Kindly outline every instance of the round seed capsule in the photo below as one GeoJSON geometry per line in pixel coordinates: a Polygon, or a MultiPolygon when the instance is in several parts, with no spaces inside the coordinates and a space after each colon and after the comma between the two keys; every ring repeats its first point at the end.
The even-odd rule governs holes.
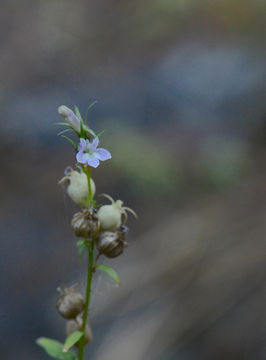
{"type": "Polygon", "coordinates": [[[126,233],[120,231],[114,232],[107,231],[102,233],[101,233],[97,241],[96,245],[99,252],[109,258],[114,258],[122,254],[125,246],[128,245],[124,242],[125,234],[126,233]]]}
{"type": "Polygon", "coordinates": [[[77,237],[83,237],[87,238],[97,233],[98,232],[100,227],[100,223],[97,217],[93,212],[86,209],[84,209],[74,214],[71,224],[72,228],[74,232],[77,237]]]}
{"type": "Polygon", "coordinates": [[[56,306],[58,311],[61,316],[67,319],[72,319],[74,318],[83,311],[84,307],[84,301],[83,296],[79,293],[74,292],[72,288],[66,288],[60,291],[62,291],[57,300],[56,306]]]}
{"type": "MultiPolygon", "coordinates": [[[[72,333],[75,331],[81,331],[82,325],[82,316],[79,315],[76,319],[68,320],[66,324],[66,335],[67,337],[72,333]]],[[[86,344],[92,341],[92,332],[90,327],[87,323],[86,325],[85,330],[85,344],[86,344]]]]}

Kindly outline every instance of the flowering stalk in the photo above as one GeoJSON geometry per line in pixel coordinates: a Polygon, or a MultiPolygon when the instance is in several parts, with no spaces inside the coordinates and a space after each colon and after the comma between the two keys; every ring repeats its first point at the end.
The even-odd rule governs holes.
{"type": "MultiPolygon", "coordinates": [[[[89,242],[88,247],[88,260],[87,281],[85,297],[85,304],[83,316],[82,321],[81,332],[83,332],[84,333],[87,321],[88,314],[90,301],[91,287],[93,271],[92,267],[93,265],[94,240],[93,239],[89,242]]],[[[90,207],[92,200],[92,195],[90,177],[90,168],[91,167],[82,165],[82,169],[85,174],[86,174],[88,183],[88,206],[90,207]]],[[[79,342],[78,347],[78,360],[83,360],[83,356],[85,343],[85,339],[84,335],[83,335],[79,342]]]]}
{"type": "Polygon", "coordinates": [[[131,209],[123,206],[123,202],[119,200],[114,201],[108,194],[104,196],[111,201],[111,204],[99,206],[94,199],[96,187],[91,175],[91,167],[96,168],[100,165],[100,161],[111,159],[110,151],[102,148],[98,148],[99,138],[91,128],[84,123],[77,107],[75,107],[75,113],[65,106],[60,106],[58,112],[66,122],[58,123],[68,128],[58,133],[65,139],[74,146],[77,171],[69,167],[65,170],[65,176],[60,180],[60,184],[68,183],[67,188],[68,195],[75,203],[83,208],[73,216],[71,226],[76,236],[83,239],[77,241],[79,259],[85,249],[88,255],[87,280],[84,300],[83,295],[75,290],[75,286],[59,288],[60,294],[57,300],[57,309],[60,315],[67,320],[66,327],[66,339],[64,344],[48,338],[39,338],[36,343],[44,349],[48,355],[56,359],[67,360],[83,360],[84,348],[86,344],[92,340],[92,333],[88,323],[92,278],[94,273],[98,270],[105,271],[119,286],[120,282],[115,270],[103,264],[97,264],[100,255],[113,259],[122,254],[127,244],[125,238],[128,230],[125,224],[127,220],[127,211],[136,216],[135,212],[131,209]],[[68,137],[62,134],[72,130],[79,139],[78,144],[68,137]],[[77,348],[77,353],[71,351],[72,346],[77,348]],[[98,254],[94,257],[94,250],[98,250],[98,254]]]}

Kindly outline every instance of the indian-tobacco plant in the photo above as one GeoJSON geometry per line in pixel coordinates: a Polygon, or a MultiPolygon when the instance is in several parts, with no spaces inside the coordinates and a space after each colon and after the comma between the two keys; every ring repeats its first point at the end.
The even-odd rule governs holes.
{"type": "MultiPolygon", "coordinates": [[[[79,259],[84,251],[86,251],[88,260],[85,296],[75,290],[75,285],[68,287],[60,286],[56,306],[59,314],[66,319],[66,338],[64,344],[52,339],[42,337],[37,340],[37,344],[43,348],[47,354],[56,359],[63,360],[83,360],[84,346],[92,340],[92,333],[88,322],[92,277],[97,270],[105,271],[119,286],[119,278],[114,269],[99,263],[101,254],[108,258],[115,258],[123,253],[126,244],[125,239],[128,229],[125,225],[127,218],[127,212],[131,212],[136,218],[136,214],[132,209],[123,206],[122,200],[114,201],[109,195],[103,194],[112,203],[102,206],[98,205],[94,198],[96,190],[95,184],[91,176],[91,168],[97,168],[102,161],[112,159],[109,151],[99,147],[99,136],[87,124],[87,110],[85,122],[83,120],[77,107],[75,105],[75,112],[63,105],[58,108],[58,113],[63,117],[64,122],[56,123],[67,128],[58,133],[75,147],[76,170],[68,167],[65,172],[65,176],[58,182],[66,185],[66,190],[70,198],[78,205],[82,207],[73,217],[71,224],[72,230],[78,239],[77,243],[79,259]],[[73,131],[77,136],[79,141],[75,142],[63,134],[73,131]]],[[[89,106],[88,110],[94,105],[94,103],[89,106]]]]}

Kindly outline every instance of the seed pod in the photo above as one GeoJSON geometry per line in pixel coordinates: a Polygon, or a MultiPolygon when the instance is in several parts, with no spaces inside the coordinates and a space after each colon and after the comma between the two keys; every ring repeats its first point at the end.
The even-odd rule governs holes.
{"type": "Polygon", "coordinates": [[[118,256],[123,253],[124,248],[127,244],[124,242],[125,234],[124,232],[119,232],[121,231],[113,232],[107,231],[102,233],[101,233],[97,241],[96,245],[99,252],[109,258],[114,258],[118,256]]]}
{"type": "MultiPolygon", "coordinates": [[[[68,320],[66,324],[66,335],[67,337],[72,333],[75,331],[81,331],[82,329],[82,317],[80,314],[76,319],[68,320]]],[[[92,341],[92,332],[90,327],[87,323],[86,325],[85,330],[85,344],[86,344],[92,341]]]]}
{"type": "Polygon", "coordinates": [[[98,217],[100,221],[101,227],[104,230],[114,230],[114,231],[120,227],[121,223],[121,213],[119,209],[119,208],[112,204],[110,205],[105,205],[100,208],[97,214],[98,217]]]}
{"type": "Polygon", "coordinates": [[[99,231],[100,225],[100,223],[97,217],[93,212],[86,209],[84,209],[75,214],[74,215],[71,224],[72,228],[74,232],[77,237],[83,237],[87,238],[95,234],[99,231]]]}
{"type": "Polygon", "coordinates": [[[73,288],[63,288],[65,289],[61,289],[61,293],[58,298],[57,301],[56,306],[58,311],[61,316],[67,319],[73,319],[84,310],[84,300],[82,295],[73,291],[73,288]]]}
{"type": "Polygon", "coordinates": [[[101,225],[101,230],[115,231],[120,228],[120,227],[122,223],[122,214],[124,217],[124,222],[128,221],[127,220],[127,211],[132,213],[135,217],[137,217],[136,213],[131,209],[123,206],[123,202],[120,200],[114,201],[109,195],[103,194],[103,195],[111,201],[111,205],[103,205],[99,210],[97,214],[99,220],[101,225]]]}
{"type": "MultiPolygon", "coordinates": [[[[69,185],[67,187],[67,192],[70,198],[78,205],[83,206],[87,206],[88,204],[88,182],[87,177],[85,173],[76,171],[70,168],[69,167],[66,176],[62,178],[59,182],[59,184],[61,184],[68,180],[69,181],[69,185]]],[[[92,195],[92,198],[95,194],[96,190],[94,180],[90,179],[92,195]]]]}

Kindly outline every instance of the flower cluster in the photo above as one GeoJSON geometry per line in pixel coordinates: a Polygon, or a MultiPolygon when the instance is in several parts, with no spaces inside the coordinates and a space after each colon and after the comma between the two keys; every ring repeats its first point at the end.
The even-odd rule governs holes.
{"type": "Polygon", "coordinates": [[[114,269],[99,263],[99,259],[102,255],[110,259],[116,258],[122,254],[127,244],[125,240],[128,230],[126,224],[129,212],[138,217],[132,209],[124,206],[121,200],[114,201],[109,195],[103,194],[111,203],[106,205],[98,205],[95,200],[96,187],[91,175],[91,168],[97,168],[101,162],[112,158],[109,151],[103,148],[99,148],[99,136],[87,124],[82,118],[77,107],[75,107],[75,112],[63,105],[58,108],[59,114],[65,121],[57,124],[66,126],[65,130],[61,131],[60,135],[74,146],[76,163],[75,168],[67,167],[64,176],[58,183],[66,185],[66,190],[69,196],[81,209],[72,217],[71,226],[75,235],[78,239],[77,244],[79,258],[83,252],[88,252],[88,275],[85,296],[75,291],[73,287],[67,288],[61,287],[59,296],[57,300],[57,310],[61,316],[67,319],[66,328],[67,338],[64,345],[48,338],[40,338],[37,342],[52,357],[58,358],[58,350],[60,354],[60,359],[83,360],[84,345],[92,339],[91,329],[87,323],[90,298],[92,276],[98,270],[104,271],[119,285],[119,278],[114,269]],[[77,142],[64,135],[71,130],[78,138],[77,142]],[[68,351],[72,346],[78,347],[77,354],[68,351]],[[64,357],[64,352],[68,352],[68,357],[64,357]]]}

